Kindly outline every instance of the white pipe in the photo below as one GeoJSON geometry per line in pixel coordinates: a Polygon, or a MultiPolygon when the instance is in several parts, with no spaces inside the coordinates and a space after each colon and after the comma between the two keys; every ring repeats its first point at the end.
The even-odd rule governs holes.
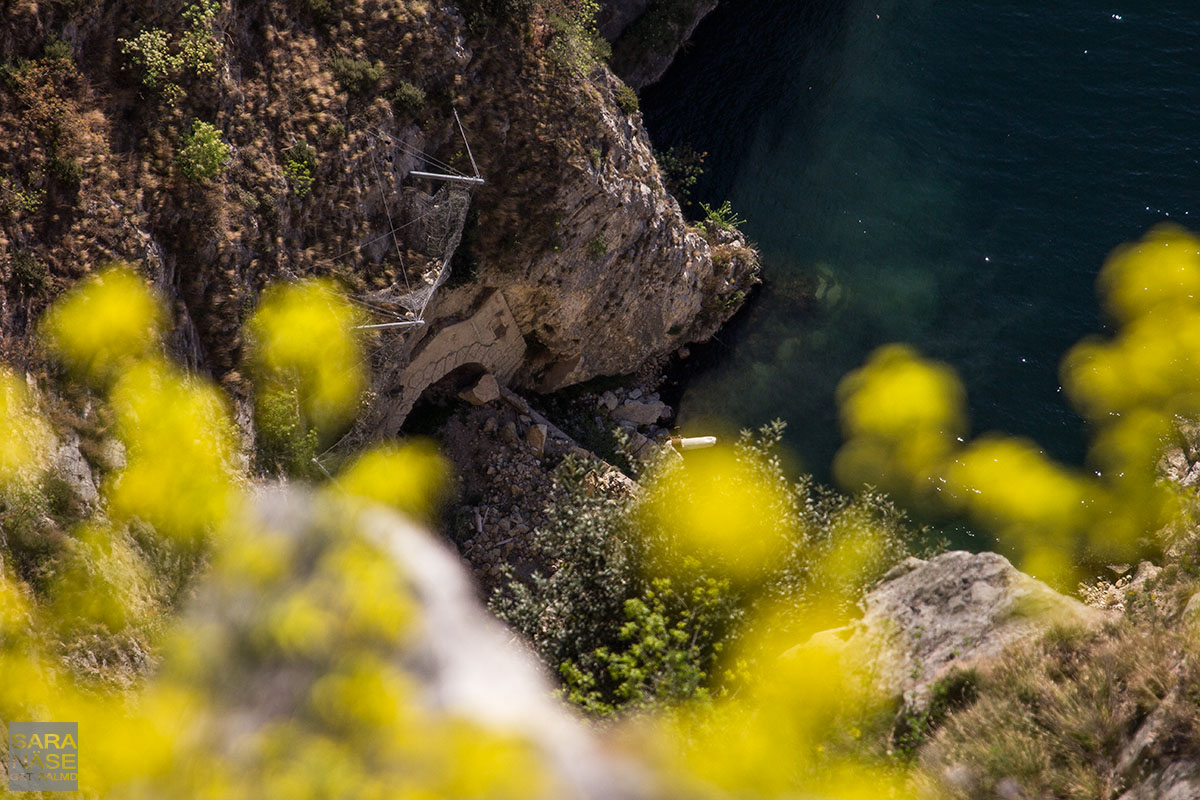
{"type": "Polygon", "coordinates": [[[405,321],[354,326],[354,329],[375,329],[418,326],[426,324],[424,320],[417,320],[413,321],[405,321]]]}
{"type": "Polygon", "coordinates": [[[413,170],[408,173],[409,176],[454,182],[472,184],[484,184],[486,180],[476,177],[456,176],[413,170]]]}
{"type": "Polygon", "coordinates": [[[712,447],[717,444],[717,437],[713,436],[705,436],[701,437],[671,437],[670,442],[673,446],[677,446],[681,450],[689,450],[702,449],[712,447]]]}

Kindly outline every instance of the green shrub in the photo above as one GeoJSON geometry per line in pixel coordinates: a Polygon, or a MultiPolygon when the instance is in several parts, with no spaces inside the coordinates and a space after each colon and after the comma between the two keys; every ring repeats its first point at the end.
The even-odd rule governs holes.
{"type": "Polygon", "coordinates": [[[176,159],[180,170],[184,177],[193,182],[201,182],[209,180],[221,174],[225,169],[230,157],[230,148],[221,138],[219,130],[209,123],[197,120],[193,122],[191,133],[184,137],[176,159]]]}
{"type": "Polygon", "coordinates": [[[615,95],[617,104],[626,115],[632,115],[640,111],[640,102],[636,91],[631,87],[623,83],[617,89],[615,95]]]}
{"type": "Polygon", "coordinates": [[[198,0],[184,8],[182,15],[189,26],[177,36],[161,28],[144,29],[131,39],[117,39],[129,68],[140,73],[140,82],[145,87],[159,89],[168,103],[174,105],[186,94],[180,83],[187,75],[197,76],[215,73],[217,57],[220,51],[220,42],[215,36],[212,25],[221,8],[220,0],[198,0]]]}
{"type": "Polygon", "coordinates": [[[22,250],[15,253],[12,260],[12,280],[20,292],[26,296],[37,296],[45,287],[48,275],[46,267],[29,251],[22,250]]]}
{"type": "Polygon", "coordinates": [[[49,162],[49,170],[51,175],[63,186],[70,189],[78,188],[82,181],[83,175],[83,167],[77,159],[66,157],[56,153],[49,162]]]}
{"type": "Polygon", "coordinates": [[[687,203],[692,189],[704,172],[703,164],[708,153],[698,151],[689,145],[672,146],[664,151],[655,151],[655,155],[662,172],[663,181],[667,190],[682,203],[687,203]]]}
{"type": "Polygon", "coordinates": [[[619,630],[624,620],[624,600],[641,596],[643,589],[638,577],[638,544],[626,503],[590,489],[599,474],[593,466],[567,458],[560,467],[555,481],[568,500],[552,509],[548,524],[533,533],[533,551],[551,568],[548,573],[537,572],[528,584],[514,579],[492,596],[490,603],[495,613],[527,637],[535,650],[547,664],[555,667],[569,660],[577,660],[603,646],[620,647],[619,630]]]}
{"type": "Polygon", "coordinates": [[[701,576],[692,586],[680,586],[668,578],[655,578],[640,597],[628,599],[624,606],[625,622],[618,633],[623,649],[615,652],[604,646],[581,657],[580,664],[570,658],[559,666],[568,699],[592,715],[605,716],[619,711],[707,698],[707,672],[724,646],[723,637],[743,618],[728,581],[701,576]]]}
{"type": "Polygon", "coordinates": [[[182,62],[178,55],[171,51],[171,37],[164,29],[152,28],[141,32],[132,39],[119,39],[122,54],[127,58],[130,67],[140,72],[140,81],[145,87],[153,88],[166,81],[167,77],[181,68],[182,62]]]}
{"type": "Polygon", "coordinates": [[[700,204],[705,216],[703,220],[697,224],[709,234],[719,231],[736,231],[745,221],[734,212],[729,201],[727,199],[721,206],[715,209],[704,203],[700,204]]]}
{"type": "Polygon", "coordinates": [[[370,92],[382,78],[383,72],[382,67],[366,59],[358,59],[338,55],[331,58],[330,67],[335,79],[348,94],[363,96],[370,92]]]}
{"type": "Polygon", "coordinates": [[[317,432],[305,426],[302,420],[297,392],[293,389],[288,391],[263,391],[256,399],[256,454],[259,469],[269,474],[299,478],[317,478],[314,459],[317,454],[318,440],[317,432]]]}
{"type": "Polygon", "coordinates": [[[596,469],[567,459],[560,468],[557,488],[565,499],[555,506],[547,525],[533,532],[534,551],[548,568],[525,583],[513,579],[490,598],[492,611],[527,637],[539,656],[563,678],[567,697],[592,713],[600,714],[723,692],[727,677],[716,670],[717,657],[747,618],[781,600],[796,609],[797,617],[820,623],[824,618],[802,613],[820,597],[829,613],[845,614],[884,572],[907,555],[933,551],[925,530],[911,527],[903,513],[877,492],[850,497],[819,486],[806,477],[794,485],[784,475],[777,451],[784,425],[776,421],[753,435],[746,431],[737,446],[738,459],[789,503],[779,522],[794,537],[785,556],[735,586],[724,576],[708,574],[695,558],[668,556],[670,534],[639,511],[655,497],[675,496],[677,473],[650,474],[638,497],[614,498],[596,490],[596,469]],[[862,535],[868,527],[875,535],[866,540],[862,535]],[[848,560],[856,564],[854,571],[843,568],[848,560]]]}
{"type": "Polygon", "coordinates": [[[46,43],[43,49],[43,58],[48,60],[73,61],[73,52],[71,46],[65,41],[57,36],[52,36],[46,43]]]}
{"type": "Polygon", "coordinates": [[[316,162],[316,151],[303,140],[289,148],[284,164],[284,171],[292,190],[298,198],[303,198],[308,195],[315,180],[316,162]]]}
{"type": "Polygon", "coordinates": [[[420,111],[426,102],[426,94],[423,89],[407,81],[401,81],[392,94],[394,108],[414,114],[420,111]]]}

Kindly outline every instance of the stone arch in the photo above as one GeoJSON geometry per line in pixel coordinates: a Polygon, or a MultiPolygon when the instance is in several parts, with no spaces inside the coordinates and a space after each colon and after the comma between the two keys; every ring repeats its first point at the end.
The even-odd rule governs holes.
{"type": "Polygon", "coordinates": [[[395,435],[425,390],[455,370],[475,363],[483,371],[492,372],[501,383],[507,383],[522,363],[525,353],[525,343],[505,299],[500,291],[495,291],[471,316],[427,336],[404,371],[391,403],[384,428],[387,435],[395,435]]]}

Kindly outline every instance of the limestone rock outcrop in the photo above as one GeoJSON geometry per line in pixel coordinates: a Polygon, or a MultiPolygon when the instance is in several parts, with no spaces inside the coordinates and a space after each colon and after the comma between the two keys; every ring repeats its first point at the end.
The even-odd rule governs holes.
{"type": "Polygon", "coordinates": [[[1103,621],[1104,613],[1059,593],[1037,580],[1015,569],[1008,560],[998,554],[952,551],[926,561],[910,558],[893,568],[863,600],[864,616],[849,627],[817,636],[834,637],[844,640],[850,653],[868,654],[878,688],[886,694],[903,696],[906,707],[919,709],[926,705],[932,685],[953,670],[980,665],[1016,643],[1041,633],[1053,624],[1089,626],[1103,621]]]}
{"type": "Polygon", "coordinates": [[[601,375],[624,374],[689,342],[707,340],[739,306],[757,277],[757,256],[737,231],[715,230],[711,234],[686,223],[677,204],[664,187],[648,136],[638,117],[625,114],[614,101],[619,82],[606,67],[599,67],[564,108],[549,105],[521,111],[495,108],[476,129],[482,137],[505,143],[480,161],[492,184],[478,192],[479,213],[489,226],[478,235],[478,283],[501,288],[530,347],[515,383],[545,393],[601,375]],[[543,121],[532,130],[525,119],[531,115],[543,121]],[[569,143],[547,148],[547,140],[569,143]],[[579,134],[580,122],[586,122],[587,134],[579,134]]]}

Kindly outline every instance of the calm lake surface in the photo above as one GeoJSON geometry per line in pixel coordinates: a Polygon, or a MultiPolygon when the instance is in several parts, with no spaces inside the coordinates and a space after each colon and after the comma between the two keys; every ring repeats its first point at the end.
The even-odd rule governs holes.
{"type": "Polygon", "coordinates": [[[996,430],[1032,437],[1056,458],[1082,464],[1087,433],[1060,393],[1057,365],[1066,348],[1084,336],[1105,331],[1093,284],[1108,251],[1164,220],[1200,228],[1200,10],[1194,0],[1155,3],[1058,1],[1050,3],[955,0],[728,0],[706,20],[664,81],[642,94],[647,123],[658,148],[687,143],[708,154],[705,175],[692,194],[715,206],[728,198],[762,253],[766,287],[697,366],[680,406],[681,426],[690,433],[728,432],[781,417],[789,423],[788,443],[804,469],[826,479],[840,439],[834,395],[838,380],[881,344],[902,340],[956,367],[968,388],[973,432],[996,430]]]}

